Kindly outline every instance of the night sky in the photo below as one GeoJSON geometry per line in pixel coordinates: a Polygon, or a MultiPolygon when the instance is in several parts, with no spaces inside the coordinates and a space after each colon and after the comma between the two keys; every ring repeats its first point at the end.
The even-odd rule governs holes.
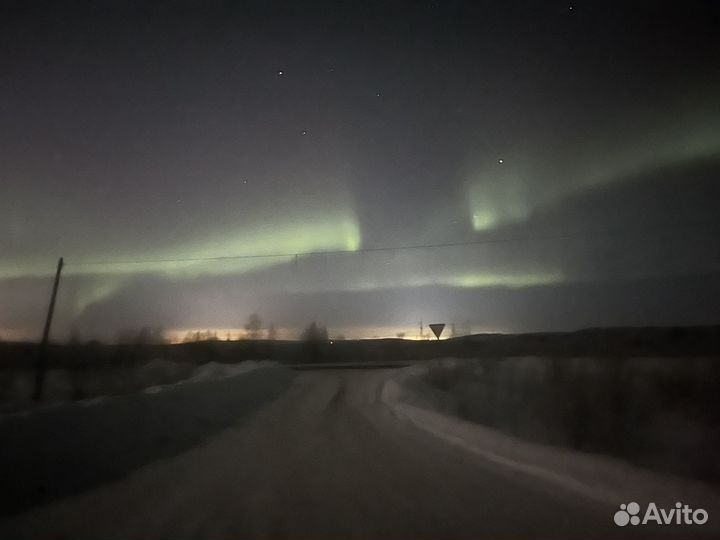
{"type": "Polygon", "coordinates": [[[188,329],[238,333],[253,311],[288,337],[313,320],[328,327],[331,336],[363,337],[417,334],[420,321],[455,323],[459,332],[569,330],[590,326],[720,324],[720,4],[716,2],[456,2],[237,2],[4,1],[0,6],[0,339],[36,338],[41,330],[57,257],[66,257],[53,336],[112,339],[120,332],[150,324],[182,336],[188,329]]]}

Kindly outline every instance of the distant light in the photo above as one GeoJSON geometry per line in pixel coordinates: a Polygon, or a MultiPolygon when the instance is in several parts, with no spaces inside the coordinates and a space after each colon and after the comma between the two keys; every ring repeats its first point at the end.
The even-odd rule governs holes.
{"type": "Polygon", "coordinates": [[[304,130],[300,133],[304,136],[307,135],[307,131],[305,130],[304,130]]]}
{"type": "Polygon", "coordinates": [[[381,97],[381,92],[376,92],[376,96],[379,97],[381,97]]]}
{"type": "Polygon", "coordinates": [[[505,163],[503,162],[505,161],[501,158],[502,159],[498,159],[498,163],[501,164],[505,163]]]}
{"type": "Polygon", "coordinates": [[[573,6],[571,4],[569,7],[569,10],[573,10],[573,6]]]}
{"type": "Polygon", "coordinates": [[[284,75],[284,71],[280,70],[276,73],[280,76],[284,75]]]}

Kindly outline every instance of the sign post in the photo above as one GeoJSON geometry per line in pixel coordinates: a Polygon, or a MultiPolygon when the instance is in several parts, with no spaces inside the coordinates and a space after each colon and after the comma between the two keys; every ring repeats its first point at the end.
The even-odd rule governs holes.
{"type": "Polygon", "coordinates": [[[445,326],[445,323],[432,323],[434,324],[429,324],[429,326],[435,335],[438,340],[439,340],[445,326]]]}

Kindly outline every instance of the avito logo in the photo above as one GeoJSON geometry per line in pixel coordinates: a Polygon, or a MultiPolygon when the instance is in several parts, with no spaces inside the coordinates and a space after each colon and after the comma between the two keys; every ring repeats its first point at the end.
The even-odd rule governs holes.
{"type": "Polygon", "coordinates": [[[631,502],[627,504],[621,504],[619,509],[614,515],[614,521],[616,525],[621,526],[654,523],[662,525],[704,525],[708,520],[708,514],[706,510],[700,508],[694,510],[688,505],[677,502],[674,508],[667,510],[663,508],[659,508],[654,502],[649,503],[644,513],[642,518],[640,517],[641,509],[639,504],[635,502],[631,502]]]}

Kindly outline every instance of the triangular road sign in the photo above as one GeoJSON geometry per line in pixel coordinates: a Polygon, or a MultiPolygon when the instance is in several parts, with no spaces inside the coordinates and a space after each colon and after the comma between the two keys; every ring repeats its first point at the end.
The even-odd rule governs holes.
{"type": "Polygon", "coordinates": [[[430,329],[432,330],[438,340],[439,340],[440,337],[444,329],[445,325],[445,323],[436,323],[432,324],[429,324],[430,329]]]}

